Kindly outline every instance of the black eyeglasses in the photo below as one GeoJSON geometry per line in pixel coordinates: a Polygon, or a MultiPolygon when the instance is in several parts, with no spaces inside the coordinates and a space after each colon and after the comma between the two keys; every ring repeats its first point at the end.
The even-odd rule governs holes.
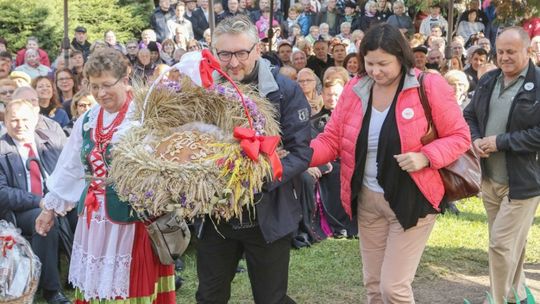
{"type": "Polygon", "coordinates": [[[223,62],[227,62],[231,60],[233,55],[238,59],[236,60],[242,61],[247,60],[250,54],[254,48],[257,44],[256,43],[248,50],[240,50],[235,52],[223,51],[218,51],[217,54],[218,58],[223,62]]]}

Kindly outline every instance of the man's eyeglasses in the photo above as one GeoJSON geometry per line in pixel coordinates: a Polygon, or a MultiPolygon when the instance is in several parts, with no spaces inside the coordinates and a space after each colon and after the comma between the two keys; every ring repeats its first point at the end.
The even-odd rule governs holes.
{"type": "Polygon", "coordinates": [[[242,61],[247,60],[250,54],[254,48],[257,44],[255,44],[248,50],[240,50],[235,52],[223,51],[218,51],[217,54],[218,58],[223,62],[227,62],[231,60],[233,55],[238,59],[236,60],[242,61]]]}
{"type": "Polygon", "coordinates": [[[92,85],[90,82],[89,87],[92,92],[98,92],[102,89],[105,91],[109,91],[124,77],[119,77],[113,84],[109,84],[105,83],[101,85],[93,84],[92,85]]]}

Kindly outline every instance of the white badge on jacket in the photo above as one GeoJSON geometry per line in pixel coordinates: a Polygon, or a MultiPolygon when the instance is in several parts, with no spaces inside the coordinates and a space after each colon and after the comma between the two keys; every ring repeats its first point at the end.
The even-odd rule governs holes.
{"type": "Polygon", "coordinates": [[[413,118],[414,116],[414,112],[412,108],[405,108],[402,112],[402,117],[405,119],[409,120],[413,118]]]}

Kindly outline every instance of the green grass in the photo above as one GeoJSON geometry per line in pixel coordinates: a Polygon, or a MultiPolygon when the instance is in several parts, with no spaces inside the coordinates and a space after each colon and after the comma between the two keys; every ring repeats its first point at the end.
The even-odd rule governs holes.
{"type": "MultiPolygon", "coordinates": [[[[364,290],[362,286],[361,266],[359,252],[358,240],[326,240],[309,248],[300,250],[292,250],[291,255],[289,283],[289,295],[299,303],[364,303],[364,290]]],[[[415,279],[415,289],[420,285],[443,280],[456,274],[461,274],[469,276],[487,275],[488,258],[486,249],[488,244],[487,222],[484,209],[478,198],[459,203],[459,209],[463,212],[458,216],[448,214],[439,217],[429,240],[415,279]]],[[[191,247],[184,257],[186,269],[181,274],[186,281],[177,294],[177,303],[195,303],[194,296],[197,286],[195,251],[191,247]]],[[[232,285],[231,303],[253,303],[247,272],[236,275],[232,285]]],[[[539,209],[529,236],[527,248],[527,263],[540,263],[540,209],[539,209]]]]}

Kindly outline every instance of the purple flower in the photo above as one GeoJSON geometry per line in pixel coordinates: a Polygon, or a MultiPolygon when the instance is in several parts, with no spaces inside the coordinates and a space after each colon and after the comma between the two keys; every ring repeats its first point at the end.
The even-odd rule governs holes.
{"type": "Polygon", "coordinates": [[[186,197],[184,193],[182,193],[180,199],[180,203],[182,207],[186,207],[186,197]]]}
{"type": "Polygon", "coordinates": [[[145,198],[148,199],[154,196],[154,191],[152,190],[147,190],[149,191],[145,192],[145,198]]]}

